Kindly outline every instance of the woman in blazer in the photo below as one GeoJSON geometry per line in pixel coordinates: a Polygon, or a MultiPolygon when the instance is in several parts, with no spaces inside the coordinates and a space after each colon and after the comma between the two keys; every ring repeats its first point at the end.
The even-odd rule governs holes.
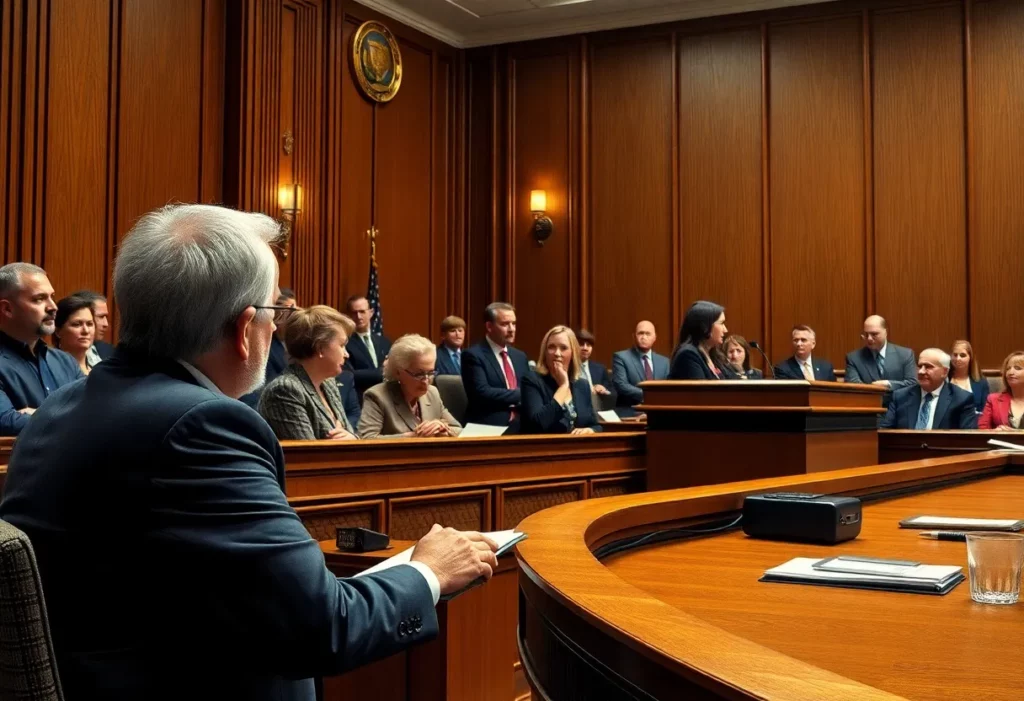
{"type": "Polygon", "coordinates": [[[1005,391],[989,395],[978,423],[978,429],[1017,430],[1024,428],[1024,371],[1024,351],[1013,351],[1004,361],[1002,367],[1002,375],[1005,391]]]}
{"type": "Polygon", "coordinates": [[[972,346],[967,340],[959,340],[954,342],[950,353],[951,361],[951,366],[949,374],[949,382],[973,394],[976,410],[979,414],[983,412],[990,390],[988,382],[980,373],[972,346]]]}
{"type": "Polygon", "coordinates": [[[727,333],[724,308],[716,303],[705,301],[697,301],[690,307],[685,316],[679,332],[678,346],[673,356],[670,370],[669,379],[676,380],[710,380],[733,379],[731,371],[725,371],[715,359],[727,333]]]}
{"type": "Polygon", "coordinates": [[[261,393],[257,409],[274,431],[279,440],[355,439],[355,432],[347,417],[336,378],[341,373],[348,355],[344,347],[355,328],[354,322],[331,307],[319,305],[291,312],[286,325],[284,343],[292,361],[282,374],[268,384],[261,393]]]}
{"type": "Polygon", "coordinates": [[[735,375],[735,379],[748,379],[759,380],[763,379],[763,373],[755,368],[751,368],[750,359],[751,347],[744,337],[737,334],[730,334],[725,337],[722,347],[729,368],[735,375]]]}
{"type": "Polygon", "coordinates": [[[363,395],[363,407],[358,429],[360,439],[392,437],[440,437],[457,436],[461,431],[461,425],[445,408],[437,388],[431,383],[436,374],[436,348],[431,341],[417,334],[401,336],[392,346],[383,372],[384,382],[368,389],[363,395]]]}
{"type": "Polygon", "coordinates": [[[576,336],[570,328],[558,325],[549,330],[542,341],[535,373],[529,373],[521,379],[521,389],[523,413],[520,432],[525,434],[556,433],[577,435],[592,433],[601,430],[592,406],[590,385],[582,375],[579,346],[576,336]]]}

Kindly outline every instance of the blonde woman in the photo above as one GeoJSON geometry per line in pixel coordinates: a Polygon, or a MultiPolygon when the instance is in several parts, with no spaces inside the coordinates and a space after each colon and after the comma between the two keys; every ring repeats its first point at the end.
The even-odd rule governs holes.
{"type": "Polygon", "coordinates": [[[363,396],[363,406],[358,428],[359,437],[363,439],[389,437],[442,437],[457,436],[461,431],[461,425],[445,408],[438,391],[432,382],[437,373],[435,367],[437,349],[429,339],[416,334],[409,334],[399,338],[391,347],[383,372],[384,382],[368,389],[363,396]]]}
{"type": "Polygon", "coordinates": [[[1024,428],[1024,360],[1024,351],[1014,351],[1005,358],[1002,367],[1002,375],[1005,391],[989,395],[978,423],[978,429],[1007,430],[1019,430],[1024,428]]]}
{"type": "Polygon", "coordinates": [[[981,375],[971,343],[965,340],[956,340],[951,349],[951,366],[949,374],[949,382],[973,394],[976,411],[980,414],[984,410],[990,391],[988,381],[981,375]]]}
{"type": "Polygon", "coordinates": [[[575,333],[569,327],[557,326],[548,331],[541,344],[540,352],[535,373],[529,373],[522,378],[521,384],[523,413],[521,427],[521,433],[557,433],[578,435],[601,431],[593,410],[589,383],[581,375],[581,366],[579,346],[575,333]]]}

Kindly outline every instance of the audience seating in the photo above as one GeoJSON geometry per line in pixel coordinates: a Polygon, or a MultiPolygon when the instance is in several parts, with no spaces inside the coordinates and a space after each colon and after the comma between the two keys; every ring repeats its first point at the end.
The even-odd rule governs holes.
{"type": "Polygon", "coordinates": [[[4,521],[0,521],[0,698],[22,701],[61,701],[64,697],[60,686],[39,573],[34,552],[26,534],[4,521]]]}

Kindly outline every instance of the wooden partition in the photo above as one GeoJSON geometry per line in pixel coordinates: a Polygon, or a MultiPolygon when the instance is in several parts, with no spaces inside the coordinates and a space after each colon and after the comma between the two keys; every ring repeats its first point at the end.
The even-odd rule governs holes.
{"type": "Polygon", "coordinates": [[[879,430],[879,463],[891,463],[988,451],[994,448],[987,442],[992,439],[1024,446],[1024,433],[1012,431],[951,430],[947,431],[887,430],[879,430]]]}

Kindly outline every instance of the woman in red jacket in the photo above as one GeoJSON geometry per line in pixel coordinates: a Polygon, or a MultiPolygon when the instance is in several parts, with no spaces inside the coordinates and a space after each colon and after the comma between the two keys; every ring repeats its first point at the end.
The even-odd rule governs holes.
{"type": "Polygon", "coordinates": [[[1002,367],[1002,375],[1005,391],[989,395],[978,425],[979,429],[1018,430],[1022,428],[1022,417],[1024,417],[1024,351],[1013,351],[1004,361],[1002,367]]]}

